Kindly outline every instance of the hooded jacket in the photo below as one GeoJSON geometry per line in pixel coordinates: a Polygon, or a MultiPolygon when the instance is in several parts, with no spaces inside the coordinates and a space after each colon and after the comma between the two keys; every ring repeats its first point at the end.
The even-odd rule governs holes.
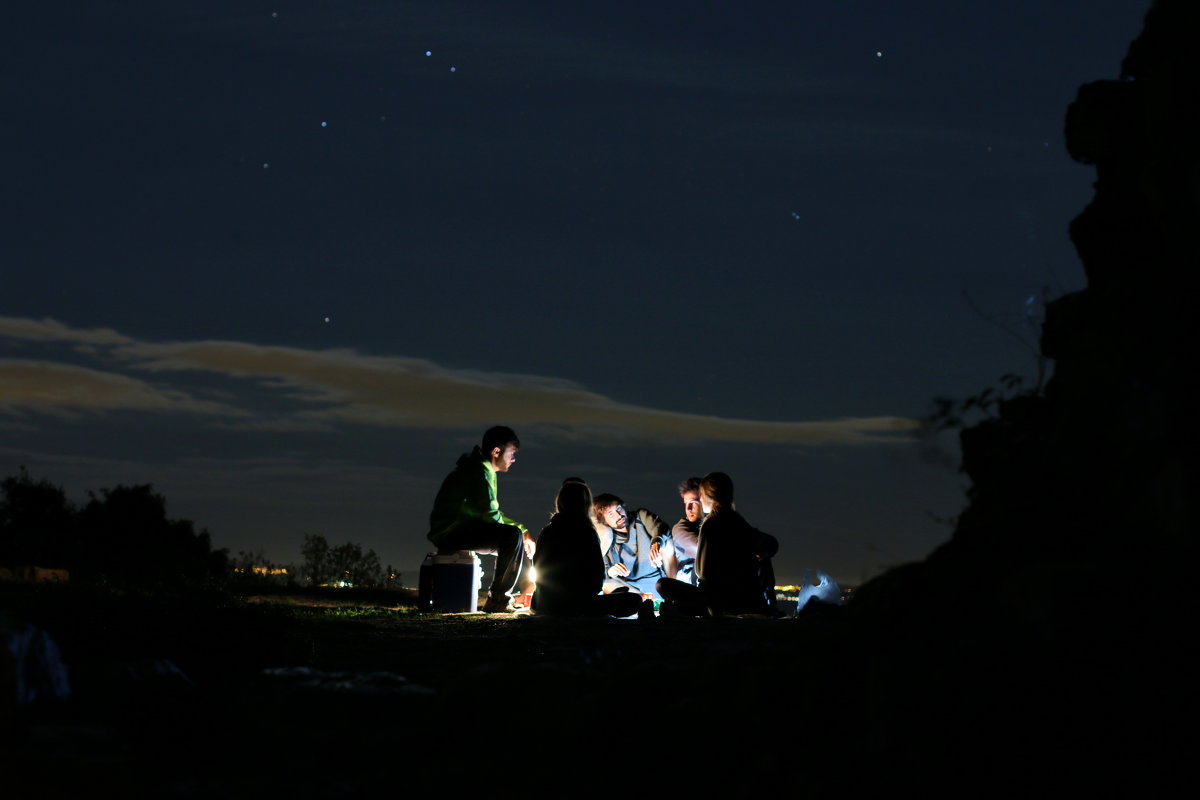
{"type": "Polygon", "coordinates": [[[496,471],[479,446],[475,446],[472,451],[459,457],[455,468],[444,480],[435,499],[433,508],[430,514],[430,528],[427,538],[436,545],[449,532],[465,524],[478,523],[493,523],[517,526],[523,533],[528,530],[519,523],[505,516],[500,510],[498,499],[496,471]]]}

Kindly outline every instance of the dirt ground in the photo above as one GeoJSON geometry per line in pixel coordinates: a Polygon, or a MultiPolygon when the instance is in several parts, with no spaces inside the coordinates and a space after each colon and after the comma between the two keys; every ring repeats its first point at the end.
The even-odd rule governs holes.
{"type": "MultiPolygon", "coordinates": [[[[388,792],[463,795],[504,790],[539,796],[597,796],[619,791],[675,791],[691,785],[690,795],[725,797],[945,784],[949,789],[1020,782],[1030,764],[1091,762],[1109,736],[1095,703],[1105,681],[1081,678],[1092,662],[1076,649],[971,634],[924,637],[865,627],[839,608],[791,619],[564,620],[512,615],[418,615],[406,606],[276,597],[152,603],[143,598],[73,598],[18,598],[9,613],[33,618],[60,641],[74,691],[69,701],[16,709],[5,730],[5,796],[57,797],[84,791],[159,796],[363,796],[388,792]]],[[[1108,746],[1100,768],[1111,770],[1135,754],[1108,746]]]]}

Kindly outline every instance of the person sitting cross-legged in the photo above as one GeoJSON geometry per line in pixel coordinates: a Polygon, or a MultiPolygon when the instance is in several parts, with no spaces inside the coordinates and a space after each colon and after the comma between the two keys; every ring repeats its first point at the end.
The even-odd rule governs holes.
{"type": "Polygon", "coordinates": [[[773,572],[769,559],[778,552],[778,539],[752,527],[733,507],[733,482],[725,473],[711,472],[700,481],[700,500],[706,517],[700,528],[696,563],[697,587],[668,577],[660,579],[656,585],[665,602],[659,613],[676,613],[692,616],[750,613],[770,614],[774,611],[773,572]]]}
{"type": "MultiPolygon", "coordinates": [[[[568,479],[561,487],[556,498],[556,512],[548,525],[543,528],[537,539],[538,545],[533,561],[537,575],[533,604],[534,614],[554,616],[602,616],[626,617],[643,612],[644,601],[638,593],[601,594],[605,570],[592,509],[592,495],[588,485],[577,479],[568,479]]],[[[652,602],[648,613],[653,614],[652,602]]]]}
{"type": "Polygon", "coordinates": [[[661,518],[644,508],[638,508],[631,515],[617,495],[603,493],[595,496],[594,503],[595,516],[600,526],[599,531],[600,546],[605,560],[606,576],[603,591],[610,593],[628,591],[659,599],[655,586],[658,579],[666,575],[662,547],[670,542],[670,530],[661,518]]]}

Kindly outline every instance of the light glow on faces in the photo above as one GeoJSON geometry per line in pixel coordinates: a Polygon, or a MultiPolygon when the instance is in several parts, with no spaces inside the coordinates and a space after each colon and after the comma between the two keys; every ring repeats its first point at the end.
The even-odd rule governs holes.
{"type": "Polygon", "coordinates": [[[700,503],[705,515],[711,514],[713,506],[713,499],[708,495],[702,491],[700,493],[700,503]]]}
{"type": "Polygon", "coordinates": [[[625,531],[628,522],[626,510],[622,504],[617,504],[605,509],[603,513],[603,518],[605,523],[615,530],[625,531]]]}
{"type": "Polygon", "coordinates": [[[681,496],[683,501],[685,519],[690,522],[697,522],[705,512],[702,510],[699,492],[695,490],[684,491],[681,496]]]}
{"type": "Polygon", "coordinates": [[[507,472],[516,461],[518,449],[515,445],[510,444],[505,446],[502,451],[499,447],[493,448],[490,458],[490,462],[496,472],[507,472]]]}

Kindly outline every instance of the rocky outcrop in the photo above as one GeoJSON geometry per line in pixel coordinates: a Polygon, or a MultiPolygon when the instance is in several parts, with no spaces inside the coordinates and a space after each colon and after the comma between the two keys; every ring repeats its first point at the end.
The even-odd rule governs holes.
{"type": "Polygon", "coordinates": [[[1187,287],[1200,264],[1200,87],[1191,62],[1191,42],[1200,31],[1200,4],[1186,0],[1158,0],[1147,15],[1144,31],[1132,44],[1118,79],[1087,83],[1067,111],[1065,135],[1071,157],[1096,169],[1095,197],[1069,228],[1088,280],[1086,288],[1048,304],[1041,351],[1056,367],[1044,390],[1000,402],[996,416],[962,432],[963,469],[970,478],[969,501],[951,540],[916,569],[881,578],[858,592],[858,612],[904,616],[895,605],[918,604],[922,615],[947,599],[971,620],[1013,618],[1054,635],[1089,618],[1104,619],[1134,597],[1153,597],[1161,610],[1179,603],[1196,547],[1196,452],[1191,443],[1191,400],[1199,379],[1194,347],[1198,315],[1187,287]]]}

